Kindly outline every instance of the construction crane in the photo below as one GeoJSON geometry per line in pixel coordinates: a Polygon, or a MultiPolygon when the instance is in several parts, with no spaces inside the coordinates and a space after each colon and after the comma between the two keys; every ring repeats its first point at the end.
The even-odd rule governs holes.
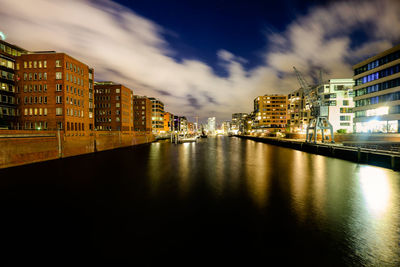
{"type": "Polygon", "coordinates": [[[319,81],[317,85],[309,85],[303,77],[301,73],[293,66],[296,76],[301,87],[302,92],[305,99],[311,106],[310,108],[311,112],[311,118],[307,126],[306,133],[306,142],[312,142],[314,136],[314,143],[318,142],[317,141],[317,136],[318,130],[321,130],[322,142],[325,142],[325,138],[324,133],[325,130],[330,130],[331,135],[330,142],[334,144],[334,136],[332,124],[328,121],[328,106],[323,101],[320,94],[319,89],[323,88],[322,71],[320,69],[319,81]]]}

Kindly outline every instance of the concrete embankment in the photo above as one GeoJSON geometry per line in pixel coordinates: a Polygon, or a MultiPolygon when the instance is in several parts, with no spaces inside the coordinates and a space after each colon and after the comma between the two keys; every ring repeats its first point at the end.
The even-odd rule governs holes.
{"type": "Polygon", "coordinates": [[[289,140],[285,139],[264,137],[246,136],[235,136],[237,137],[278,146],[285,147],[325,156],[333,157],[359,163],[366,164],[388,168],[398,171],[400,170],[400,153],[396,152],[375,150],[331,144],[325,144],[319,143],[315,144],[297,140],[289,140]]]}
{"type": "Polygon", "coordinates": [[[4,168],[37,162],[91,153],[124,147],[132,146],[152,142],[155,140],[154,135],[150,134],[131,132],[109,131],[95,131],[85,135],[64,134],[63,132],[51,131],[20,131],[2,130],[0,133],[0,168],[4,168]]]}

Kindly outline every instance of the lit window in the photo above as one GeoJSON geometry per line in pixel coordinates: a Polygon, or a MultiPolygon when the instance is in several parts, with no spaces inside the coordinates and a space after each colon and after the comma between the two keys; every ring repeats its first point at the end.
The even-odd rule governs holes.
{"type": "Polygon", "coordinates": [[[62,115],[62,108],[56,108],[56,115],[62,115]]]}
{"type": "Polygon", "coordinates": [[[62,79],[62,72],[56,72],[56,79],[58,80],[62,79]]]}

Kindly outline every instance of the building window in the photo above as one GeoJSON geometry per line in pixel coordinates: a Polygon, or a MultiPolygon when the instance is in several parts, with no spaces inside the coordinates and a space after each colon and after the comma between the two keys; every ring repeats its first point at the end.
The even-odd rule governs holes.
{"type": "Polygon", "coordinates": [[[118,103],[120,102],[116,103],[116,107],[120,107],[120,103],[118,103]]]}
{"type": "Polygon", "coordinates": [[[43,61],[43,67],[46,68],[47,68],[47,61],[43,61]]]}
{"type": "Polygon", "coordinates": [[[61,67],[61,60],[56,60],[55,63],[56,68],[57,67],[61,67]]]}
{"type": "Polygon", "coordinates": [[[44,108],[43,113],[46,117],[47,114],[47,108],[44,108]]]}
{"type": "Polygon", "coordinates": [[[62,92],[62,84],[56,84],[56,91],[60,92],[61,90],[62,92]]]}
{"type": "Polygon", "coordinates": [[[62,96],[56,96],[56,104],[61,104],[62,102],[62,96]]]}
{"type": "Polygon", "coordinates": [[[351,116],[347,115],[343,116],[340,116],[340,121],[350,121],[351,120],[351,116]]]}
{"type": "Polygon", "coordinates": [[[56,72],[56,79],[58,80],[62,79],[62,72],[56,72]]]}
{"type": "Polygon", "coordinates": [[[56,115],[62,115],[62,108],[56,108],[56,115]]]}
{"type": "Polygon", "coordinates": [[[39,61],[38,63],[38,67],[41,68],[42,68],[42,61],[39,61]]]}
{"type": "Polygon", "coordinates": [[[43,74],[43,80],[47,80],[47,73],[45,71],[43,74]]]}

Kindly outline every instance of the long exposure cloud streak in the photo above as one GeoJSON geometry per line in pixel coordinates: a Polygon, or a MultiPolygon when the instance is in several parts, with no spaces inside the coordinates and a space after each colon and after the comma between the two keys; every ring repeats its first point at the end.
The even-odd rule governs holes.
{"type": "Polygon", "coordinates": [[[296,80],[292,72],[292,65],[297,66],[309,80],[316,68],[321,68],[325,71],[327,78],[348,78],[352,77],[351,66],[355,61],[388,48],[400,40],[400,4],[396,1],[368,1],[338,2],[325,7],[314,8],[305,15],[290,23],[284,32],[268,33],[265,51],[258,56],[264,59],[264,64],[250,70],[245,70],[243,64],[246,60],[226,50],[215,51],[222,65],[226,68],[228,75],[223,77],[217,76],[209,65],[197,60],[185,60],[177,62],[171,57],[179,51],[174,51],[163,36],[168,30],[122,6],[109,1],[92,1],[76,0],[66,1],[44,0],[0,0],[0,30],[6,33],[10,41],[29,50],[53,50],[66,52],[95,68],[96,80],[111,80],[122,83],[134,90],[134,94],[139,94],[158,97],[164,101],[169,112],[191,116],[200,115],[202,119],[212,115],[220,119],[229,119],[233,112],[248,112],[252,110],[252,100],[259,95],[275,93],[287,93],[298,88],[296,80]],[[354,45],[351,38],[354,31],[363,31],[367,37],[366,43],[354,45]]]}

